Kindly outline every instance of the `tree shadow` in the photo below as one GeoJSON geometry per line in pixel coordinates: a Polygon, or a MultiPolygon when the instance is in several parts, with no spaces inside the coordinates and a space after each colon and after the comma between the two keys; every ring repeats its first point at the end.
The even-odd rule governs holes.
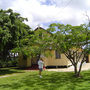
{"type": "Polygon", "coordinates": [[[24,71],[23,71],[18,68],[0,68],[0,76],[9,74],[18,73],[24,73],[24,71]]]}

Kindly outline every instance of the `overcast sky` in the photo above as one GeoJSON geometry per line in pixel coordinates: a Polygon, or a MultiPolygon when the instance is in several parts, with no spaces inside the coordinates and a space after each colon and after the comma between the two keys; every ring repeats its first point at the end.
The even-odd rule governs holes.
{"type": "Polygon", "coordinates": [[[89,17],[90,15],[90,0],[0,0],[0,8],[2,9],[6,9],[10,8],[14,10],[16,12],[20,13],[21,15],[22,16],[28,18],[29,21],[26,23],[32,27],[30,28],[35,28],[39,25],[43,27],[43,28],[47,28],[47,26],[51,23],[52,23],[56,22],[65,24],[78,25],[85,23],[86,23],[87,19],[86,15],[85,17],[86,11],[89,17]]]}

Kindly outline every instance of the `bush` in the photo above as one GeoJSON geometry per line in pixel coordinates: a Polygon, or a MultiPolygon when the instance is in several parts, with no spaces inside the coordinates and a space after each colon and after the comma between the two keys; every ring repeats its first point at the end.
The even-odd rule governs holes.
{"type": "Polygon", "coordinates": [[[19,59],[15,58],[16,59],[12,58],[6,61],[0,60],[0,68],[11,67],[16,67],[18,62],[18,60],[19,59]]]}

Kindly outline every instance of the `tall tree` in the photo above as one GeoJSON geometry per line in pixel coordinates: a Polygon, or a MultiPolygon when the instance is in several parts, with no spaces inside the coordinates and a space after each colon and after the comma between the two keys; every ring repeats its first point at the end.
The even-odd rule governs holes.
{"type": "Polygon", "coordinates": [[[54,34],[53,39],[53,46],[52,46],[53,48],[58,50],[60,52],[65,54],[65,55],[70,61],[74,67],[75,76],[79,77],[80,76],[80,72],[82,67],[82,65],[86,60],[86,54],[88,54],[90,50],[90,48],[88,48],[89,46],[87,48],[87,44],[90,45],[90,29],[85,27],[85,25],[75,26],[61,24],[57,23],[54,23],[50,25],[50,28],[48,28],[48,31],[53,33],[54,34]],[[79,70],[77,64],[80,63],[80,65],[79,70]]]}
{"type": "Polygon", "coordinates": [[[10,50],[18,46],[20,46],[20,38],[21,40],[24,36],[28,35],[30,28],[30,27],[23,22],[28,19],[21,17],[19,13],[13,12],[13,10],[9,9],[7,10],[0,10],[0,59],[3,58],[1,59],[6,60],[7,59],[7,55],[8,55],[10,50]]]}

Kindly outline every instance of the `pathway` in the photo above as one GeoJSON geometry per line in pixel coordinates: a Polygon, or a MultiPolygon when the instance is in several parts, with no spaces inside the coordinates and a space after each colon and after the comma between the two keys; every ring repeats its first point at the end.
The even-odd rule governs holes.
{"type": "MultiPolygon", "coordinates": [[[[74,71],[74,67],[72,66],[71,66],[67,68],[62,68],[50,69],[46,69],[46,71],[51,71],[64,72],[69,72],[74,71]]],[[[90,63],[84,63],[82,67],[82,71],[85,70],[90,70],[90,63]]],[[[79,65],[78,66],[79,68],[79,65]]]]}

